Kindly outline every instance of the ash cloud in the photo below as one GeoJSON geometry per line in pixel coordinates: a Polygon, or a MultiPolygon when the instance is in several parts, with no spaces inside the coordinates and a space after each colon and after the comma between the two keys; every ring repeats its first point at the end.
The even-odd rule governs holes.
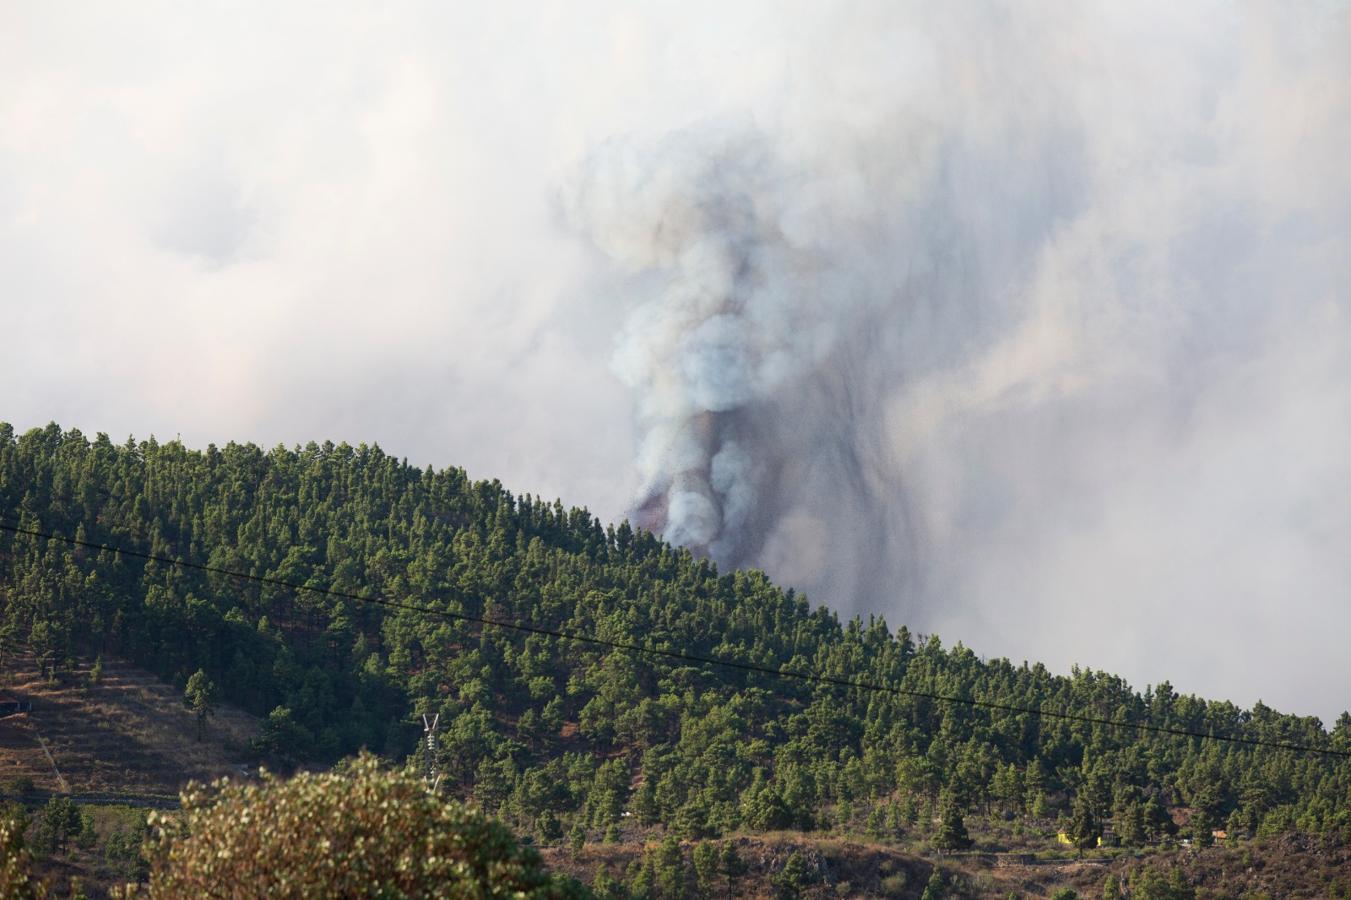
{"type": "Polygon", "coordinates": [[[755,566],[847,612],[879,612],[989,648],[1016,643],[1063,667],[1081,658],[1092,634],[1096,664],[1130,670],[1144,657],[1167,659],[1172,679],[1204,684],[1222,647],[1254,628],[1292,632],[1278,598],[1296,596],[1307,614],[1345,622],[1344,590],[1351,568],[1336,548],[1351,539],[1351,470],[1335,459],[1350,446],[1351,376],[1342,359],[1351,343],[1351,181],[1336,154],[1351,136],[1351,13],[1305,5],[1288,17],[1256,6],[1151,15],[1029,4],[993,17],[871,7],[837,18],[802,55],[822,65],[743,116],[720,116],[659,135],[611,142],[588,155],[563,190],[569,220],[613,265],[615,301],[627,310],[612,362],[634,397],[641,436],[636,521],[728,566],[755,566]]]}
{"type": "Polygon", "coordinates": [[[636,522],[673,542],[733,565],[750,560],[763,546],[764,505],[775,497],[781,460],[772,447],[773,400],[798,382],[830,348],[820,308],[813,308],[805,291],[829,262],[784,229],[789,177],[762,136],[752,129],[720,123],[686,130],[655,143],[612,142],[594,153],[566,192],[564,204],[573,222],[621,268],[644,275],[643,296],[622,327],[614,357],[616,374],[635,392],[641,435],[637,463],[642,482],[635,510],[636,522]]]}
{"type": "Polygon", "coordinates": [[[918,544],[910,531],[902,484],[888,473],[878,391],[901,371],[890,338],[875,331],[881,319],[894,319],[914,287],[887,281],[891,273],[882,215],[839,200],[835,177],[784,156],[773,137],[748,117],[728,117],[691,126],[656,139],[613,140],[591,153],[565,186],[561,196],[568,219],[627,277],[619,291],[632,304],[618,335],[612,361],[617,375],[634,393],[640,435],[636,463],[642,481],[631,513],[636,523],[727,567],[760,566],[800,587],[815,584],[825,571],[832,587],[822,593],[840,606],[862,608],[884,582],[895,592],[898,577],[912,581],[918,544]],[[907,567],[897,568],[888,557],[904,549],[907,567]]]}

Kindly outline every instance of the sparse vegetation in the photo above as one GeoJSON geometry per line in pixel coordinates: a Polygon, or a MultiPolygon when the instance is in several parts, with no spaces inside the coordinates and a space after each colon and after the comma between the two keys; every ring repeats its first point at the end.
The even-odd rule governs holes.
{"type": "Polygon", "coordinates": [[[99,683],[89,685],[83,660],[72,663],[75,676],[66,683],[49,683],[39,677],[37,662],[25,651],[16,652],[9,675],[12,691],[34,702],[35,712],[0,720],[0,797],[33,797],[68,790],[75,794],[150,796],[173,800],[187,779],[207,780],[234,773],[253,759],[247,744],[259,731],[258,720],[230,706],[220,705],[203,742],[195,741],[196,726],[191,710],[183,709],[182,691],[116,658],[105,658],[99,683]],[[63,789],[43,748],[44,741],[68,786],[63,789]]]}

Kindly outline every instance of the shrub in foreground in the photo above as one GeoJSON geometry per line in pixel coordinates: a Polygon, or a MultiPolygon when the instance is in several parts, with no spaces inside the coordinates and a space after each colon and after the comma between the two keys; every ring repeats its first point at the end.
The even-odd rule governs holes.
{"type": "Polygon", "coordinates": [[[421,779],[406,771],[384,771],[375,758],[364,754],[337,770],[321,774],[304,773],[285,781],[267,778],[260,785],[238,785],[224,780],[204,788],[192,784],[184,794],[182,813],[153,816],[147,854],[151,863],[148,891],[152,897],[347,897],[578,898],[588,896],[578,883],[549,875],[535,850],[520,846],[506,828],[475,809],[429,795],[421,779]]]}
{"type": "Polygon", "coordinates": [[[45,895],[41,888],[31,880],[30,859],[23,842],[23,825],[21,821],[0,815],[0,900],[24,900],[45,895]]]}

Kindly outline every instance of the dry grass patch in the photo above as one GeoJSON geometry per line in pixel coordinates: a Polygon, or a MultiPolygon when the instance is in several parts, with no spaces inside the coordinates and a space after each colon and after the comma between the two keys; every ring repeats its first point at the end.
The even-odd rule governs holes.
{"type": "Polygon", "coordinates": [[[64,790],[41,745],[43,740],[71,793],[144,794],[174,796],[189,779],[208,780],[225,775],[238,776],[248,757],[248,742],[259,733],[259,719],[221,703],[203,741],[196,741],[194,717],[183,705],[180,690],[127,663],[105,659],[99,683],[88,685],[89,662],[55,682],[43,679],[33,658],[20,654],[7,661],[5,677],[0,682],[0,695],[33,701],[33,712],[0,719],[0,784],[27,777],[38,790],[64,790]]]}

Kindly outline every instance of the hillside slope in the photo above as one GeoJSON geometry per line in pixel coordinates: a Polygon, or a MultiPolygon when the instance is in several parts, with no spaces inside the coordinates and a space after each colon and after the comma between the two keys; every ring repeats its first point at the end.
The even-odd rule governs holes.
{"type": "Polygon", "coordinates": [[[1153,847],[1185,836],[1206,844],[1217,829],[1245,835],[1351,834],[1351,763],[1346,758],[1031,714],[1030,709],[1213,735],[1351,751],[1351,715],[1328,730],[1319,721],[1180,694],[1166,683],[1139,692],[1115,676],[1085,669],[1058,676],[1039,665],[987,659],[875,619],[845,621],[755,572],[725,572],[624,523],[607,528],[584,510],[511,494],[494,482],[473,482],[459,469],[418,469],[370,447],[327,444],[267,451],[245,444],[194,452],[177,443],[95,440],[52,426],[20,435],[0,424],[0,518],[22,527],[273,579],[263,584],[22,534],[0,533],[0,629],[58,662],[116,654],[177,683],[203,667],[236,705],[263,719],[261,741],[276,762],[330,761],[365,745],[396,759],[420,753],[418,715],[440,714],[438,764],[446,790],[473,799],[541,842],[645,841],[665,832],[690,840],[781,830],[857,834],[934,848],[963,846],[962,819],[982,852],[1019,847],[1030,833],[1052,844],[1059,823],[1090,847],[1101,832],[1129,847],[1153,847]],[[682,662],[473,622],[484,617],[745,663],[894,686],[900,693],[868,691],[682,662]],[[288,588],[286,584],[413,602],[445,616],[288,588]],[[961,697],[979,705],[939,702],[934,696],[961,697]]]}
{"type": "Polygon", "coordinates": [[[240,767],[249,761],[248,742],[260,732],[258,719],[225,704],[217,708],[202,741],[196,741],[195,722],[183,704],[181,693],[147,672],[118,660],[104,660],[98,683],[89,685],[90,664],[86,661],[67,671],[55,682],[43,678],[30,652],[8,656],[0,680],[0,695],[33,702],[31,713],[0,718],[0,778],[5,784],[30,783],[35,793],[67,793],[82,797],[98,796],[173,800],[188,780],[204,781],[227,775],[240,776],[240,767]]]}

